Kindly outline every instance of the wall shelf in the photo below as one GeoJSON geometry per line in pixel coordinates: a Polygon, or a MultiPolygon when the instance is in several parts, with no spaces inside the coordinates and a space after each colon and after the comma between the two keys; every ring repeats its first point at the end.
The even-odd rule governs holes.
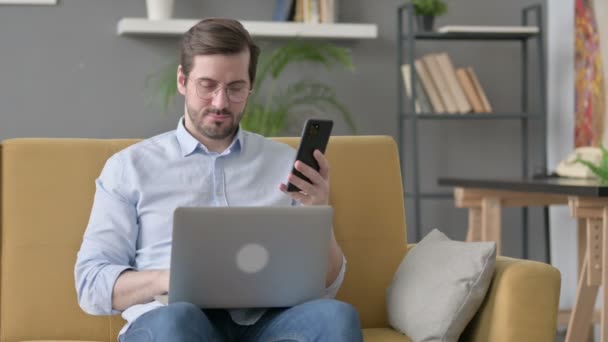
{"type": "MultiPolygon", "coordinates": [[[[525,41],[525,40],[537,37],[540,33],[526,32],[453,32],[447,33],[425,32],[423,33],[416,33],[413,38],[420,40],[496,40],[500,41],[507,40],[516,40],[525,41]]],[[[409,39],[409,35],[403,35],[401,39],[407,40],[409,39]]]]}
{"type": "MultiPolygon", "coordinates": [[[[377,25],[373,24],[336,23],[330,24],[314,24],[290,22],[254,21],[240,21],[250,33],[253,37],[294,38],[292,37],[309,38],[332,39],[372,39],[377,38],[377,25]]],[[[196,23],[199,19],[184,19],[150,20],[146,18],[123,18],[118,22],[117,30],[118,35],[157,36],[180,36],[196,23]]]]}
{"type": "Polygon", "coordinates": [[[0,0],[0,5],[56,5],[57,1],[58,0],[0,0]]]}
{"type": "Polygon", "coordinates": [[[415,118],[418,120],[513,120],[530,119],[528,120],[542,119],[543,117],[542,113],[529,113],[519,112],[515,113],[505,112],[481,113],[454,114],[450,113],[419,113],[413,114],[410,112],[406,112],[402,114],[403,119],[407,119],[410,120],[415,118]]]}

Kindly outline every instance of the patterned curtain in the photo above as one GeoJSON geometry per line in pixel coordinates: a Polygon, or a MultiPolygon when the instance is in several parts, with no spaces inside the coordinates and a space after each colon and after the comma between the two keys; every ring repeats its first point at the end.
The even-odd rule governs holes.
{"type": "Polygon", "coordinates": [[[597,146],[601,143],[604,129],[604,119],[606,106],[605,99],[605,83],[602,65],[602,58],[600,44],[607,41],[601,42],[593,0],[576,0],[575,5],[575,68],[576,72],[575,99],[575,147],[588,146],[597,146]]]}

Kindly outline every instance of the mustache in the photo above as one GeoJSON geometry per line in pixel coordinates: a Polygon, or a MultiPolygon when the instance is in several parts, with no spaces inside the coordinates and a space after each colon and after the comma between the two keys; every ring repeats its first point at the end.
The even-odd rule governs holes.
{"type": "Polygon", "coordinates": [[[211,114],[228,115],[233,115],[233,113],[229,110],[225,108],[224,109],[220,109],[216,107],[209,107],[204,110],[202,114],[205,115],[211,114]]]}

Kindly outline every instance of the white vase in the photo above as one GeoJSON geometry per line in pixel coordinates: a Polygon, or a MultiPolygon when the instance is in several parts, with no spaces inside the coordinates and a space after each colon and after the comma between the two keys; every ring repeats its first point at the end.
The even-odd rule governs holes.
{"type": "Polygon", "coordinates": [[[148,19],[153,20],[157,20],[168,19],[172,17],[173,8],[174,0],[146,0],[146,4],[148,19]]]}

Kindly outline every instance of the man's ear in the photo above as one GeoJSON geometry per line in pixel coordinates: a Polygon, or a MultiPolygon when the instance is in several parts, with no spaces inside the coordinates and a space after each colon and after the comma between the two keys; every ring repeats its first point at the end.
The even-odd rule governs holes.
{"type": "Polygon", "coordinates": [[[185,84],[188,78],[184,75],[183,70],[181,65],[179,65],[177,69],[177,89],[184,97],[186,94],[186,88],[185,84]]]}

